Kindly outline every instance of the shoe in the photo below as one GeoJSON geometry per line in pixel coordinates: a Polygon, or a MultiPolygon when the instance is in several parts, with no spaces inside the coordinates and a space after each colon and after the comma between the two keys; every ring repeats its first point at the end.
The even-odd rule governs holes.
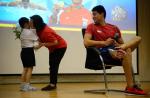
{"type": "Polygon", "coordinates": [[[36,91],[38,89],[34,87],[33,87],[28,83],[24,84],[20,86],[20,91],[26,91],[24,92],[29,91],[36,91]]]}
{"type": "Polygon", "coordinates": [[[23,83],[21,83],[20,88],[20,90],[24,88],[25,84],[23,83]]]}
{"type": "Polygon", "coordinates": [[[20,86],[20,91],[25,91],[23,92],[29,91],[28,88],[29,87],[28,84],[24,84],[20,86]]]}
{"type": "Polygon", "coordinates": [[[37,89],[37,88],[30,85],[28,87],[29,92],[30,91],[36,91],[37,89]]]}
{"type": "Polygon", "coordinates": [[[134,87],[126,87],[125,92],[126,93],[134,94],[139,95],[147,95],[147,93],[136,85],[132,86],[134,87]]]}
{"type": "Polygon", "coordinates": [[[48,91],[56,89],[56,85],[53,86],[49,84],[49,85],[46,86],[41,89],[43,91],[48,91]]]}

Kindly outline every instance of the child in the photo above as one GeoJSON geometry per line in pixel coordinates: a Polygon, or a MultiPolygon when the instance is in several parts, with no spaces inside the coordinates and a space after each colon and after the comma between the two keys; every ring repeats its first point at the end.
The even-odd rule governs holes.
{"type": "Polygon", "coordinates": [[[30,84],[30,80],[32,75],[33,66],[35,66],[35,60],[34,47],[34,43],[38,41],[38,37],[37,37],[35,29],[30,29],[29,19],[25,17],[21,17],[19,20],[19,24],[22,30],[21,33],[20,38],[22,50],[21,51],[21,58],[23,66],[23,71],[21,77],[21,83],[22,81],[20,88],[21,91],[32,91],[37,90],[36,88],[31,86],[30,84]]]}

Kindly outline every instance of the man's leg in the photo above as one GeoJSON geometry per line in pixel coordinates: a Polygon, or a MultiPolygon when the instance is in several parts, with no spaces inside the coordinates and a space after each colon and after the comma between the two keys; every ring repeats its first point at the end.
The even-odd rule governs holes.
{"type": "Polygon", "coordinates": [[[115,51],[110,49],[109,50],[109,51],[112,57],[118,59],[119,59],[123,58],[126,53],[125,51],[130,48],[132,53],[138,46],[141,41],[141,37],[137,36],[135,37],[129,41],[119,46],[119,48],[122,48],[115,51]]]}
{"type": "Polygon", "coordinates": [[[138,46],[141,41],[141,37],[137,36],[135,37],[131,40],[127,42],[126,43],[121,45],[120,48],[123,48],[121,49],[125,50],[129,48],[132,50],[130,51],[134,51],[138,46]]]}
{"type": "Polygon", "coordinates": [[[134,83],[133,84],[132,70],[132,52],[130,48],[129,48],[127,49],[126,50],[126,54],[123,59],[122,64],[124,70],[127,83],[127,85],[128,87],[132,87],[134,83]]]}
{"type": "Polygon", "coordinates": [[[138,46],[141,40],[141,37],[137,36],[135,37],[131,40],[127,42],[126,43],[121,45],[120,47],[124,50],[125,50],[127,54],[123,57],[123,62],[122,63],[124,70],[127,83],[127,86],[131,87],[132,85],[133,87],[134,82],[133,84],[133,80],[132,73],[133,75],[132,70],[132,51],[134,51],[138,46]]]}
{"type": "Polygon", "coordinates": [[[147,93],[137,86],[135,85],[134,80],[132,66],[132,51],[133,51],[137,48],[139,43],[140,43],[141,39],[141,37],[136,37],[132,39],[132,40],[125,44],[123,44],[121,48],[125,50],[126,52],[126,54],[123,58],[123,59],[122,63],[125,74],[126,79],[127,83],[127,86],[125,92],[129,93],[142,95],[146,95],[147,93]]]}

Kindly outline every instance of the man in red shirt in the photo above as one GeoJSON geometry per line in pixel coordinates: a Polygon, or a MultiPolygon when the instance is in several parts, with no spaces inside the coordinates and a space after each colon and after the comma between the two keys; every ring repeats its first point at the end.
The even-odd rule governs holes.
{"type": "Polygon", "coordinates": [[[46,87],[42,88],[43,91],[47,91],[56,89],[57,81],[57,77],[58,73],[59,65],[61,61],[61,60],[63,57],[67,48],[67,44],[65,40],[60,36],[57,34],[56,33],[54,30],[49,27],[44,23],[42,18],[38,15],[32,15],[34,16],[30,17],[31,20],[30,21],[31,27],[36,29],[37,34],[39,37],[39,39],[41,43],[40,42],[40,46],[39,49],[42,46],[44,46],[48,48],[49,50],[49,66],[50,78],[50,82],[46,87]]]}
{"type": "Polygon", "coordinates": [[[92,9],[92,11],[94,23],[89,24],[87,27],[84,37],[84,45],[87,47],[91,46],[95,46],[98,48],[99,48],[105,63],[108,64],[120,64],[123,66],[127,83],[127,88],[126,86],[125,92],[129,93],[142,95],[146,95],[147,93],[145,92],[140,88],[136,85],[134,83],[132,75],[132,51],[134,51],[137,47],[141,40],[141,37],[137,36],[131,40],[129,42],[125,43],[124,42],[121,35],[120,31],[116,26],[109,24],[105,22],[106,12],[105,8],[102,5],[98,5],[92,9]],[[108,50],[107,54],[103,55],[103,50],[108,50]],[[112,48],[110,52],[108,48],[112,48]]]}
{"type": "Polygon", "coordinates": [[[92,22],[92,19],[90,11],[89,11],[85,8],[84,8],[82,4],[82,0],[72,0],[73,4],[66,8],[64,8],[64,12],[61,13],[60,18],[60,24],[63,25],[78,26],[80,26],[88,24],[92,22]]]}

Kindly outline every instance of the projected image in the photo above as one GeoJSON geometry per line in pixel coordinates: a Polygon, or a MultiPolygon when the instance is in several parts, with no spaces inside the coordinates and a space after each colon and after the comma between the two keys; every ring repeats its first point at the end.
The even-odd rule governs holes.
{"type": "Polygon", "coordinates": [[[54,4],[53,8],[53,12],[50,18],[50,24],[56,24],[72,26],[81,26],[86,25],[92,22],[92,16],[90,11],[89,8],[85,8],[84,5],[87,5],[82,3],[86,3],[82,1],[85,1],[83,0],[71,0],[71,1],[70,5],[69,2],[67,5],[67,2],[61,2],[63,1],[56,3],[58,4],[54,4]]]}
{"type": "MultiPolygon", "coordinates": [[[[99,74],[104,72],[102,71],[98,71],[85,69],[86,51],[83,41],[82,28],[86,28],[88,24],[93,23],[92,15],[92,11],[91,13],[92,8],[98,5],[103,5],[105,8],[107,13],[106,16],[106,23],[116,25],[120,29],[123,40],[127,42],[133,38],[137,35],[136,22],[136,0],[0,0],[0,33],[2,45],[0,49],[1,53],[0,64],[0,74],[20,74],[21,65],[21,61],[19,58],[20,44],[19,40],[15,40],[15,36],[13,32],[15,26],[19,26],[18,21],[21,17],[25,17],[29,18],[34,15],[40,15],[48,26],[55,30],[61,37],[65,39],[67,43],[67,47],[68,47],[61,63],[59,73],[62,74],[90,74],[88,73],[99,74]],[[9,58],[10,62],[7,61],[9,58]]],[[[44,46],[41,49],[35,52],[37,64],[38,65],[33,72],[35,74],[48,74],[50,70],[47,70],[49,65],[47,62],[49,62],[49,58],[44,56],[48,56],[47,50],[44,46]]],[[[134,72],[138,74],[138,52],[139,51],[135,50],[132,55],[132,63],[134,72]]],[[[118,66],[113,68],[109,70],[108,69],[108,73],[121,74],[125,72],[122,67],[118,66]]],[[[21,28],[16,28],[19,30],[21,28]]]]}
{"type": "MultiPolygon", "coordinates": [[[[0,3],[1,6],[9,6],[9,7],[22,7],[26,9],[26,8],[31,8],[31,9],[39,9],[39,10],[45,10],[46,8],[43,7],[37,4],[31,3],[29,0],[15,0],[15,1],[10,1],[10,0],[7,0],[7,1],[10,1],[10,2],[4,2],[2,1],[0,3]]],[[[6,1],[6,0],[5,0],[6,1]]]]}
{"type": "Polygon", "coordinates": [[[48,3],[44,2],[41,2],[44,0],[0,0],[0,12],[4,14],[1,14],[0,19],[0,23],[16,24],[19,18],[24,16],[25,17],[29,17],[34,14],[39,14],[46,20],[44,21],[48,21],[46,19],[48,14],[47,13],[48,10],[46,4],[48,3]]]}
{"type": "Polygon", "coordinates": [[[72,28],[77,28],[86,27],[89,23],[93,22],[91,13],[91,9],[95,6],[100,4],[104,6],[106,8],[107,12],[106,21],[108,21],[110,23],[117,25],[122,30],[136,30],[136,1],[134,0],[119,0],[121,1],[115,0],[112,1],[108,0],[0,0],[0,13],[4,13],[0,15],[0,24],[16,24],[19,18],[23,16],[28,18],[33,15],[36,14],[41,15],[46,23],[51,26],[57,27],[72,28]]]}

